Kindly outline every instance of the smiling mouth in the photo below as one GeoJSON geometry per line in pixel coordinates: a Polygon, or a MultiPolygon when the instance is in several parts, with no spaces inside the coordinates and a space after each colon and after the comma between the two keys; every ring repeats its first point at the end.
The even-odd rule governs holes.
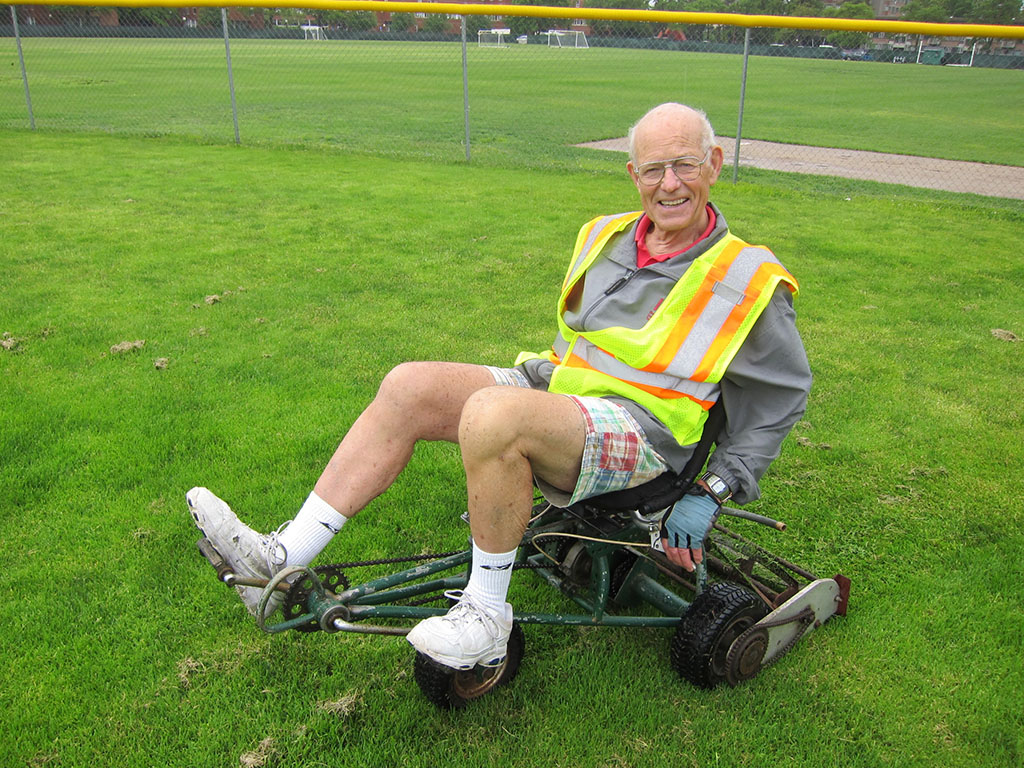
{"type": "Polygon", "coordinates": [[[686,203],[690,201],[688,197],[675,200],[667,200],[659,201],[659,205],[672,208],[677,207],[686,203]]]}

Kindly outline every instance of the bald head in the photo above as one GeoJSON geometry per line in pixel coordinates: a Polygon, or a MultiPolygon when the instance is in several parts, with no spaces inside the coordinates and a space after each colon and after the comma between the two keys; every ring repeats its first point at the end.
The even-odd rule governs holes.
{"type": "Polygon", "coordinates": [[[716,143],[713,129],[706,115],[703,111],[682,104],[669,102],[652,108],[631,127],[628,134],[629,158],[635,165],[638,140],[652,130],[676,132],[699,137],[699,143],[702,153],[708,152],[716,143]]]}

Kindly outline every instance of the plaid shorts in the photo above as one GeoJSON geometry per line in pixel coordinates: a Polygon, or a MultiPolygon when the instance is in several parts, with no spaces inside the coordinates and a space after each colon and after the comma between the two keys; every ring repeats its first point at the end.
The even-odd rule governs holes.
{"type": "MultiPolygon", "coordinates": [[[[547,500],[560,507],[565,507],[584,499],[640,485],[669,470],[667,464],[649,443],[642,428],[626,408],[614,402],[602,398],[568,395],[570,399],[578,406],[586,422],[586,439],[580,474],[575,488],[571,494],[551,486],[538,478],[534,479],[547,500]]],[[[497,385],[529,387],[529,381],[520,370],[489,367],[497,385]]]]}

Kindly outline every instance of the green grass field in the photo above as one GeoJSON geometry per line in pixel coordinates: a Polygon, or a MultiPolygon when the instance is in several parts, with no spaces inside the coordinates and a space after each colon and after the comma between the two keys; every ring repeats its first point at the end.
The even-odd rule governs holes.
{"type": "MultiPolygon", "coordinates": [[[[324,145],[350,151],[452,161],[464,159],[463,99],[460,46],[452,43],[321,41],[233,40],[232,55],[242,143],[324,145]]],[[[1016,71],[765,57],[751,57],[743,125],[746,138],[1024,166],[1019,117],[1024,97],[1024,72],[1016,71]]],[[[570,148],[576,143],[620,136],[643,110],[664,100],[685,101],[705,108],[718,131],[735,135],[742,63],[740,56],[629,49],[557,50],[535,45],[485,50],[472,45],[468,52],[472,150],[474,163],[562,168],[603,168],[610,160],[570,148]]],[[[37,126],[47,129],[197,137],[220,143],[234,140],[222,40],[57,39],[26,38],[23,43],[37,126]]],[[[29,126],[13,38],[0,39],[0,127],[20,128],[29,126]]]]}
{"type": "MultiPolygon", "coordinates": [[[[406,359],[440,358],[500,364],[551,341],[553,300],[577,227],[589,216],[633,208],[635,192],[622,173],[600,158],[577,170],[462,164],[320,149],[217,146],[183,139],[0,133],[0,509],[4,530],[0,559],[0,764],[7,766],[565,766],[929,766],[1013,768],[1024,759],[1021,577],[1024,555],[1020,377],[1024,345],[993,334],[995,328],[1024,337],[1022,212],[1018,203],[762,173],[754,183],[720,184],[713,194],[741,236],[769,244],[802,282],[798,321],[816,377],[808,411],[764,481],[765,498],[751,507],[789,522],[789,532],[758,540],[825,576],[841,571],[854,580],[849,616],[826,625],[760,677],[741,688],[699,692],[677,679],[667,663],[671,632],[528,627],[525,665],[513,685],[460,713],[440,714],[420,696],[411,675],[412,650],[396,638],[261,633],[198,555],[183,495],[192,485],[209,485],[257,528],[272,529],[295,512],[343,433],[391,366],[406,359]],[[123,341],[145,341],[139,350],[113,353],[123,341]]],[[[465,493],[458,453],[451,445],[419,448],[407,473],[334,541],[323,557],[336,561],[458,548],[465,542],[465,493]]],[[[524,572],[513,584],[514,604],[556,611],[568,603],[524,572]]],[[[605,117],[591,117],[580,130],[589,139],[605,117]]]]}

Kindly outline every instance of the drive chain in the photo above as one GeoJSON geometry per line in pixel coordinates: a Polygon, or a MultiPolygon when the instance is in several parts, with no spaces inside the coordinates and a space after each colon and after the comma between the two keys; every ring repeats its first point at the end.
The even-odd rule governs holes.
{"type": "Polygon", "coordinates": [[[776,653],[769,661],[760,663],[758,667],[758,673],[775,664],[789,652],[806,634],[808,629],[813,623],[815,615],[811,607],[807,607],[792,617],[761,623],[756,623],[739,635],[733,643],[726,658],[726,668],[730,670],[737,661],[735,652],[743,648],[747,637],[756,632],[797,622],[803,624],[803,629],[792,636],[776,653]]]}
{"type": "MultiPolygon", "coordinates": [[[[336,594],[349,588],[350,582],[344,571],[358,568],[438,560],[458,554],[464,550],[440,553],[433,553],[330,564],[314,567],[313,570],[326,590],[336,594]]],[[[286,620],[297,618],[307,613],[308,599],[312,589],[309,578],[297,580],[288,591],[283,606],[283,613],[286,620]]],[[[427,604],[442,599],[445,595],[437,594],[411,601],[408,605],[415,606],[427,604]]],[[[513,564],[513,570],[537,568],[541,566],[526,562],[513,564]]],[[[320,627],[314,622],[307,626],[297,628],[301,631],[316,631],[320,627]]]]}

